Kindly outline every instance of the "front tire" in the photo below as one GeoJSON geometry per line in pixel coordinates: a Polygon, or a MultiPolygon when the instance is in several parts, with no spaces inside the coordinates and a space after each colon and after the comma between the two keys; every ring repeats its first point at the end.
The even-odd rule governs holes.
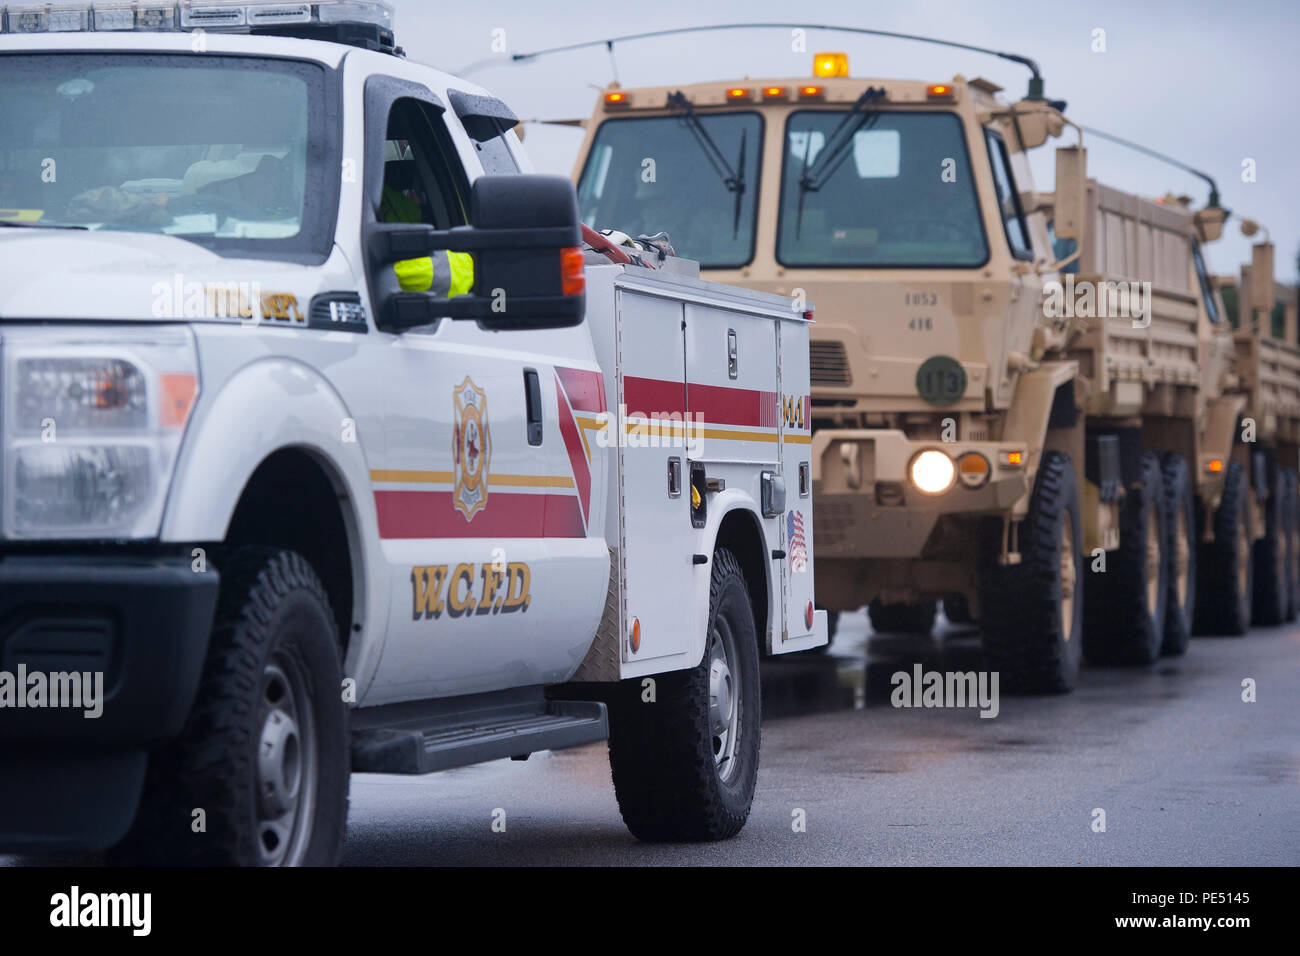
{"type": "Polygon", "coordinates": [[[1141,456],[1141,483],[1129,488],[1120,513],[1120,548],[1113,552],[1104,571],[1089,573],[1086,590],[1084,653],[1090,663],[1113,665],[1150,665],[1159,657],[1164,639],[1169,581],[1167,554],[1168,529],[1160,458],[1148,451],[1141,456]]]}
{"type": "Polygon", "coordinates": [[[1197,607],[1197,633],[1243,635],[1249,630],[1253,589],[1253,555],[1248,494],[1245,471],[1239,463],[1233,462],[1228,465],[1219,506],[1213,517],[1214,539],[1204,547],[1199,564],[1199,584],[1200,600],[1197,607]]]}
{"type": "Polygon", "coordinates": [[[654,701],[644,700],[641,680],[622,681],[610,702],[610,763],[617,800],[625,824],[638,839],[649,841],[701,841],[731,838],[743,828],[752,805],[759,761],[761,716],[757,636],[749,593],[737,559],[729,550],[714,552],[705,653],[696,668],[656,676],[654,701]]]}
{"type": "Polygon", "coordinates": [[[1264,508],[1265,535],[1253,543],[1254,555],[1253,623],[1266,626],[1280,625],[1286,620],[1290,599],[1290,583],[1288,579],[1288,536],[1284,527],[1287,512],[1284,476],[1281,469],[1269,464],[1269,495],[1264,508]]]}
{"type": "Polygon", "coordinates": [[[133,828],[118,853],[123,860],[153,864],[265,866],[336,865],[346,830],[349,778],[347,710],[343,700],[337,624],[318,576],[304,558],[294,552],[258,547],[236,549],[221,564],[221,591],[198,696],[180,738],[151,756],[145,794],[133,828]],[[204,832],[196,832],[196,810],[203,810],[204,832]]]}
{"type": "Polygon", "coordinates": [[[1027,513],[1019,528],[1020,564],[1000,565],[997,560],[1000,544],[996,535],[989,536],[989,549],[981,569],[981,619],[987,668],[1000,673],[1001,687],[1012,693],[1062,693],[1074,688],[1081,658],[1082,606],[1082,529],[1074,470],[1068,455],[1055,450],[1044,453],[1027,513]]]}
{"type": "Polygon", "coordinates": [[[1196,562],[1197,540],[1191,480],[1186,461],[1182,456],[1170,452],[1163,462],[1163,474],[1167,527],[1166,549],[1170,567],[1164,636],[1161,653],[1168,656],[1179,656],[1187,651],[1191,638],[1196,606],[1196,562]]]}

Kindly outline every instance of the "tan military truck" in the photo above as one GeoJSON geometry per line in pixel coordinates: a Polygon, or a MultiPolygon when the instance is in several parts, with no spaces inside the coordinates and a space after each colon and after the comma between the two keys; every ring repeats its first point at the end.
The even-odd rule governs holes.
{"type": "Polygon", "coordinates": [[[929,631],[937,599],[980,620],[988,660],[1009,690],[1061,691],[1073,685],[1084,646],[1096,661],[1146,663],[1186,647],[1195,601],[1195,501],[1204,497],[1205,456],[1230,442],[1234,409],[1205,393],[1226,346],[1211,330],[1218,311],[1195,243],[1221,228],[1225,212],[1214,206],[1197,214],[1130,197],[1087,182],[1083,149],[1058,149],[1056,194],[1034,192],[1025,153],[1064,131],[1069,121],[1037,91],[1010,105],[991,81],[958,77],[942,83],[852,78],[844,54],[817,54],[814,77],[603,90],[575,166],[581,216],[588,225],[615,223],[652,235],[666,230],[678,252],[698,260],[709,277],[790,296],[795,309],[817,303],[812,336],[812,480],[817,492],[818,600],[832,611],[870,606],[876,629],[929,631]],[[1056,240],[1083,240],[1079,252],[1057,259],[1047,214],[1054,214],[1056,240]]]}
{"type": "MultiPolygon", "coordinates": [[[[1274,246],[1266,237],[1253,246],[1251,264],[1241,266],[1240,277],[1220,276],[1213,281],[1221,293],[1234,347],[1233,376],[1243,404],[1232,454],[1233,466],[1250,480],[1250,516],[1254,541],[1250,562],[1254,601],[1253,624],[1278,624],[1295,618],[1300,610],[1300,505],[1297,501],[1297,471],[1300,466],[1300,347],[1297,336],[1297,289],[1274,281],[1274,246]]],[[[1241,220],[1242,233],[1253,237],[1263,228],[1252,219],[1241,220]]],[[[1232,632],[1245,631],[1244,623],[1232,632]]]]}

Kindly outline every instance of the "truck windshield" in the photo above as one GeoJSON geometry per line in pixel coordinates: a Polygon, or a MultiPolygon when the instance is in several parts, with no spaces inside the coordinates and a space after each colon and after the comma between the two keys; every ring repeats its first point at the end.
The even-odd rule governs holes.
{"type": "Polygon", "coordinates": [[[225,252],[271,256],[328,253],[335,208],[327,200],[326,170],[336,170],[322,126],[325,72],[322,66],[295,61],[221,56],[12,54],[0,57],[0,223],[170,234],[225,252]]]}
{"type": "Polygon", "coordinates": [[[831,141],[846,112],[830,110],[792,112],[786,127],[777,258],[782,265],[812,267],[976,267],[988,260],[988,248],[976,198],[967,148],[959,119],[951,113],[915,112],[864,112],[849,138],[840,132],[838,155],[818,164],[819,154],[831,141]],[[818,175],[810,180],[807,171],[819,167],[818,175]]]}
{"type": "Polygon", "coordinates": [[[667,231],[677,255],[697,260],[706,268],[741,267],[753,257],[758,162],[762,146],[762,120],[756,112],[710,113],[677,116],[611,119],[600,125],[577,187],[582,221],[593,228],[613,228],[633,236],[667,231]],[[710,142],[727,165],[719,169],[710,142]]]}

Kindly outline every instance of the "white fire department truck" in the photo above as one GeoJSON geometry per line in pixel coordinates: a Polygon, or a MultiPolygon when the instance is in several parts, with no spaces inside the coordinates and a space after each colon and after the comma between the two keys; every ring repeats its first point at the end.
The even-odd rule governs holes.
{"type": "Polygon", "coordinates": [[[825,644],[825,614],[813,610],[808,337],[810,315],[781,297],[698,280],[696,267],[648,243],[617,246],[580,226],[569,181],[530,174],[510,109],[478,87],[404,58],[394,45],[391,8],[382,2],[215,3],[0,4],[0,727],[0,851],[114,847],[123,860],[281,865],[336,862],[345,833],[350,771],[415,774],[608,739],[614,785],[624,821],[640,839],[718,839],[738,833],[750,811],[760,750],[759,658],[825,644]],[[473,256],[473,288],[461,296],[438,284],[456,252],[473,256]],[[81,674],[103,680],[101,715],[66,700],[81,674]],[[395,266],[432,262],[430,291],[408,288],[395,266]]]}

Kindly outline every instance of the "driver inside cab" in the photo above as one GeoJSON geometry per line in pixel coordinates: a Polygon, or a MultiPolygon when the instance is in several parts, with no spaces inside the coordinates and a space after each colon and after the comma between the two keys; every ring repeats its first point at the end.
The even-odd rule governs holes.
{"type": "MultiPolygon", "coordinates": [[[[379,217],[385,223],[432,223],[428,199],[422,194],[419,172],[409,144],[403,140],[390,140],[388,144],[379,217]]],[[[399,261],[393,267],[402,291],[408,292],[431,292],[444,299],[469,293],[474,285],[474,258],[468,253],[439,250],[428,256],[399,261]]]]}

